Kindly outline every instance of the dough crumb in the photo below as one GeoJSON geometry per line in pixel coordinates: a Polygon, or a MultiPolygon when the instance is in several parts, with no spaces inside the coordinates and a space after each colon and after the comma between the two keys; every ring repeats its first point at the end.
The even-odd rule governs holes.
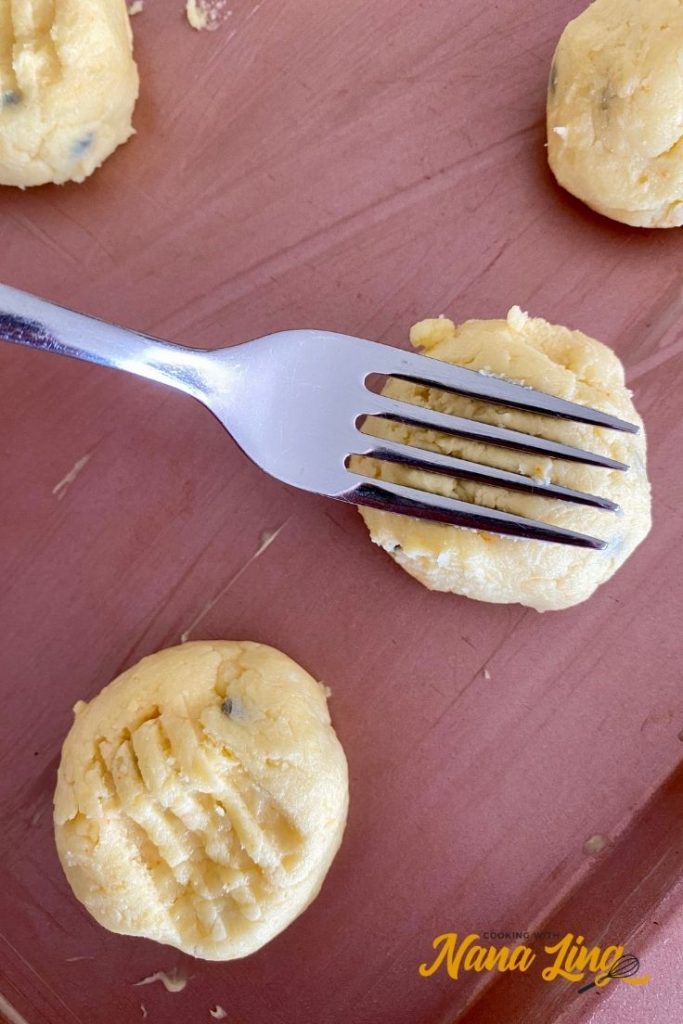
{"type": "Polygon", "coordinates": [[[61,501],[71,486],[91,459],[93,453],[91,450],[78,460],[75,463],[71,469],[52,489],[52,494],[56,496],[57,500],[61,501]]]}
{"type": "Polygon", "coordinates": [[[516,304],[509,309],[507,316],[507,323],[510,328],[515,331],[523,331],[529,319],[529,315],[516,304]]]}
{"type": "Polygon", "coordinates": [[[218,28],[226,5],[226,0],[186,0],[186,17],[190,26],[197,31],[212,31],[218,28]]]}
{"type": "Polygon", "coordinates": [[[588,855],[594,855],[600,853],[608,844],[608,840],[604,835],[596,834],[587,840],[584,845],[584,852],[588,855]]]}
{"type": "Polygon", "coordinates": [[[217,1019],[224,1019],[227,1015],[227,1013],[223,1007],[219,1005],[215,1005],[217,1006],[209,1011],[212,1018],[217,1019]]]}
{"type": "Polygon", "coordinates": [[[130,3],[128,7],[128,12],[129,16],[134,16],[143,12],[144,10],[144,0],[134,0],[134,2],[130,3]]]}
{"type": "Polygon", "coordinates": [[[158,981],[162,983],[167,992],[176,993],[183,991],[187,984],[187,979],[178,972],[172,972],[168,973],[159,971],[135,983],[135,987],[152,984],[158,981]]]}
{"type": "Polygon", "coordinates": [[[148,1012],[145,1005],[146,1004],[140,1003],[140,1008],[143,1019],[146,1019],[148,1015],[148,1012]]]}
{"type": "Polygon", "coordinates": [[[484,668],[483,673],[484,677],[487,681],[491,679],[491,674],[488,668],[484,668]]]}

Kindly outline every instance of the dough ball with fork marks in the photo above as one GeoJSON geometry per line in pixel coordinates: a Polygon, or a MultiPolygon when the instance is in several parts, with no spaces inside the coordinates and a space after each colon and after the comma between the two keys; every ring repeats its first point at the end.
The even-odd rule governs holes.
{"type": "Polygon", "coordinates": [[[252,642],[202,641],[168,649],[148,657],[118,677],[87,704],[80,702],[63,749],[56,790],[54,815],[57,850],[72,891],[99,923],[115,932],[147,937],[205,959],[227,961],[257,950],[292,922],[316,896],[342,839],[348,808],[348,780],[345,756],[332,727],[322,686],[282,652],[252,642]]]}
{"type": "MultiPolygon", "coordinates": [[[[607,548],[601,551],[464,529],[366,508],[360,510],[374,542],[389,552],[397,563],[427,587],[494,603],[520,603],[541,611],[563,609],[585,600],[622,565],[650,530],[650,491],[646,470],[645,431],[635,435],[524,412],[398,380],[388,380],[384,393],[428,408],[535,435],[607,456],[630,466],[627,472],[583,465],[489,445],[386,420],[372,419],[364,429],[378,436],[606,497],[620,505],[618,513],[360,457],[354,462],[366,475],[541,521],[607,540],[607,548]]],[[[530,317],[514,306],[505,320],[471,320],[457,326],[447,318],[425,320],[412,327],[411,342],[429,356],[514,381],[643,426],[624,381],[624,368],[612,349],[580,332],[530,317]]]]}
{"type": "Polygon", "coordinates": [[[0,0],[0,184],[27,187],[48,183],[81,182],[133,133],[131,120],[138,93],[138,74],[132,54],[132,37],[125,0],[0,0]]]}

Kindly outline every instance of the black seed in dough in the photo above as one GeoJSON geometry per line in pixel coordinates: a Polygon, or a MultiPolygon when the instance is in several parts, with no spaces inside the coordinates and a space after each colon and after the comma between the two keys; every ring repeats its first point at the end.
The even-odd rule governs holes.
{"type": "Polygon", "coordinates": [[[609,110],[612,102],[615,97],[611,90],[609,84],[604,87],[602,91],[600,101],[600,108],[603,112],[609,110]]]}
{"type": "Polygon", "coordinates": [[[72,144],[70,154],[73,159],[77,159],[86,153],[93,143],[95,137],[94,132],[89,132],[72,144]]]}
{"type": "Polygon", "coordinates": [[[1,95],[1,99],[0,106],[5,107],[16,106],[20,104],[22,100],[22,94],[16,90],[6,90],[1,95]]]}

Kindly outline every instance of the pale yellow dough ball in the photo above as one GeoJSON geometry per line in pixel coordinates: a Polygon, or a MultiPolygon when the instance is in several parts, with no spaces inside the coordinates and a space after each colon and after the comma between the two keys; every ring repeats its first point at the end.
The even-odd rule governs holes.
{"type": "Polygon", "coordinates": [[[208,960],[225,960],[245,956],[262,946],[294,920],[316,896],[342,839],[348,807],[347,764],[330,721],[324,688],[282,652],[251,642],[205,641],[168,649],[146,658],[112,682],[88,704],[77,704],[75,721],[64,743],[55,796],[54,822],[58,855],[75,895],[101,924],[115,932],[147,937],[208,960]]]}
{"type": "Polygon", "coordinates": [[[132,54],[132,38],[125,0],[0,0],[0,184],[24,187],[84,180],[122,143],[133,133],[131,119],[138,93],[138,74],[132,54]]]}
{"type": "MultiPolygon", "coordinates": [[[[621,514],[429,473],[364,458],[355,462],[368,475],[547,522],[607,540],[607,549],[599,551],[464,529],[369,509],[360,509],[374,541],[388,552],[400,566],[431,590],[451,592],[488,602],[524,604],[540,611],[566,608],[587,599],[597,587],[611,577],[648,533],[650,526],[650,491],[646,473],[645,433],[628,434],[511,410],[400,381],[390,381],[384,392],[440,411],[534,434],[607,455],[632,467],[627,473],[534,456],[378,419],[366,421],[365,430],[381,437],[505,469],[610,498],[621,506],[621,514]]],[[[424,320],[411,330],[411,342],[432,357],[519,382],[565,399],[591,406],[637,424],[642,424],[624,384],[623,366],[611,349],[579,332],[530,318],[515,306],[504,320],[473,320],[457,326],[449,319],[424,320]]]]}
{"type": "Polygon", "coordinates": [[[550,75],[547,108],[548,152],[550,166],[560,184],[595,210],[611,218],[634,226],[663,228],[683,226],[683,3],[679,0],[597,0],[565,28],[557,47],[550,75]]]}

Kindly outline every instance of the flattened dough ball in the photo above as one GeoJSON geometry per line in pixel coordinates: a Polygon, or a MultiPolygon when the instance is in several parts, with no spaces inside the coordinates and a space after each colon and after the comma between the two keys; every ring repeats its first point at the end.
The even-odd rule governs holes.
{"type": "Polygon", "coordinates": [[[132,37],[125,0],[0,0],[0,184],[22,187],[71,181],[81,182],[133,133],[131,119],[138,93],[138,74],[132,54],[132,37]]]}
{"type": "Polygon", "coordinates": [[[168,649],[146,658],[112,682],[88,704],[77,704],[75,721],[64,743],[55,796],[55,832],[58,855],[75,895],[101,924],[115,932],[147,937],[205,959],[226,960],[244,956],[261,947],[294,920],[316,896],[341,841],[347,815],[348,787],[346,758],[330,723],[324,688],[287,656],[269,647],[249,642],[205,641],[168,649]]]}
{"type": "MultiPolygon", "coordinates": [[[[366,422],[365,429],[381,437],[557,483],[573,489],[604,495],[621,506],[621,514],[429,473],[364,458],[355,463],[368,475],[539,520],[608,540],[607,550],[599,551],[458,528],[365,508],[360,510],[374,540],[403,568],[431,590],[451,592],[488,602],[525,604],[540,611],[566,608],[587,599],[601,583],[610,578],[647,534],[650,527],[650,492],[646,473],[644,432],[634,435],[525,413],[395,380],[387,384],[384,393],[441,411],[529,433],[607,455],[632,467],[627,473],[534,456],[380,419],[366,422]]],[[[449,319],[424,320],[411,330],[411,342],[429,356],[535,387],[562,398],[588,405],[641,425],[624,382],[623,366],[611,349],[579,332],[530,318],[515,306],[504,320],[473,320],[457,326],[449,319]]]]}
{"type": "Polygon", "coordinates": [[[683,226],[683,4],[678,0],[597,0],[565,28],[557,47],[550,76],[547,111],[549,165],[560,184],[595,210],[611,218],[633,226],[665,228],[683,226]]]}

